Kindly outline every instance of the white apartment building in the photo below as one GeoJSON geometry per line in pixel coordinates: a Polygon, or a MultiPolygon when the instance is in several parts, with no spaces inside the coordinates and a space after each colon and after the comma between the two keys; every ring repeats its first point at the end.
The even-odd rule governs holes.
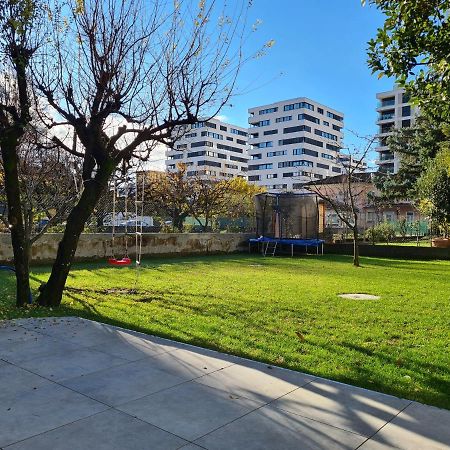
{"type": "Polygon", "coordinates": [[[302,188],[302,184],[309,181],[313,178],[319,179],[339,174],[343,171],[343,164],[340,160],[343,135],[344,117],[343,113],[307,98],[302,97],[296,99],[281,101],[276,103],[249,108],[249,142],[250,146],[249,153],[248,180],[266,188],[270,191],[298,190],[302,188]]]}
{"type": "Polygon", "coordinates": [[[187,176],[198,176],[202,178],[221,179],[236,177],[245,177],[247,173],[248,153],[248,136],[247,129],[220,121],[216,119],[211,119],[207,121],[199,122],[185,130],[183,136],[175,142],[174,148],[167,148],[166,153],[166,171],[177,171],[177,165],[181,163],[187,166],[187,176]]]}
{"type": "Polygon", "coordinates": [[[402,128],[409,127],[413,124],[418,112],[417,108],[410,105],[409,98],[404,89],[400,88],[396,88],[390,91],[379,93],[376,96],[378,101],[377,110],[378,116],[377,121],[378,131],[377,136],[379,143],[378,147],[375,149],[378,153],[378,157],[376,163],[380,172],[391,173],[397,173],[399,168],[400,160],[398,155],[391,152],[387,144],[388,137],[392,134],[392,130],[402,128]]]}

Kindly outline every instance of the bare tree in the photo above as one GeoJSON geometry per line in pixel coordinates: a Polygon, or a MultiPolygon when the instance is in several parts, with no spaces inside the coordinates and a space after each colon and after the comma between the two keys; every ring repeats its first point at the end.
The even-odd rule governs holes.
{"type": "Polygon", "coordinates": [[[371,174],[364,171],[365,167],[364,162],[373,145],[375,138],[365,138],[366,143],[362,149],[354,148],[348,151],[346,162],[341,164],[341,175],[327,178],[320,180],[314,180],[305,184],[304,188],[315,194],[324,201],[325,205],[331,207],[337,215],[340,220],[351,230],[353,239],[353,262],[354,266],[359,267],[360,263],[359,252],[359,215],[361,211],[361,205],[365,204],[368,192],[367,187],[368,178],[370,179],[371,174]]]}
{"type": "Polygon", "coordinates": [[[103,0],[68,1],[68,6],[55,4],[56,0],[49,5],[49,16],[53,21],[53,33],[42,51],[42,66],[34,66],[34,79],[38,91],[48,104],[45,120],[50,129],[65,127],[74,131],[80,144],[79,150],[73,151],[56,133],[53,140],[68,152],[82,159],[83,190],[78,202],[68,216],[67,223],[48,282],[42,289],[39,301],[40,305],[60,305],[63,290],[83,227],[105,189],[112,174],[118,166],[126,166],[135,155],[145,160],[156,143],[170,144],[178,130],[203,118],[214,116],[228,100],[234,89],[237,73],[243,61],[241,50],[249,2],[243,0],[233,4],[233,15],[218,8],[215,0],[202,0],[198,3],[181,1],[103,0]]]}
{"type": "MultiPolygon", "coordinates": [[[[21,201],[21,207],[24,225],[24,247],[28,260],[31,261],[31,254],[32,246],[50,227],[60,224],[67,216],[77,199],[81,185],[81,179],[75,158],[63,151],[53,144],[46,142],[45,135],[29,125],[21,141],[18,151],[18,162],[19,182],[21,201]]],[[[9,227],[8,216],[0,214],[0,219],[9,227]]],[[[0,186],[0,197],[4,196],[4,186],[0,186]]],[[[3,165],[0,160],[0,172],[3,176],[4,170],[3,165]]]]}
{"type": "Polygon", "coordinates": [[[0,148],[4,171],[5,194],[8,206],[8,221],[13,249],[15,270],[17,284],[16,293],[16,306],[23,306],[28,300],[30,290],[28,256],[27,251],[24,219],[21,204],[21,198],[18,161],[18,149],[22,139],[31,120],[31,98],[29,73],[30,63],[34,57],[41,39],[39,31],[41,21],[40,8],[37,1],[31,0],[0,0],[0,148]]]}

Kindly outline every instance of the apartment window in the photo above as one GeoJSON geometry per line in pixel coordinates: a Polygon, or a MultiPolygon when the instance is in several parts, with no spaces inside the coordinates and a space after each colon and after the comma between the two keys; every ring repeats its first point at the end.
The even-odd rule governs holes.
{"type": "Polygon", "coordinates": [[[254,139],[259,137],[259,133],[250,133],[250,138],[254,139]]]}
{"type": "MultiPolygon", "coordinates": [[[[181,154],[175,154],[177,155],[172,155],[168,157],[169,160],[173,160],[182,159],[183,157],[183,155],[181,154]]],[[[188,156],[189,158],[189,153],[188,156]]]]}
{"type": "Polygon", "coordinates": [[[340,173],[342,172],[341,168],[337,167],[333,167],[332,170],[332,171],[336,173],[340,173]]]}
{"type": "Polygon", "coordinates": [[[311,161],[303,160],[299,160],[295,161],[287,161],[279,162],[278,164],[278,168],[291,167],[297,167],[302,166],[313,167],[313,163],[311,161]]]}
{"type": "Polygon", "coordinates": [[[272,141],[268,141],[266,142],[262,142],[255,144],[254,145],[255,148],[264,148],[273,147],[273,143],[272,141]]]}
{"type": "Polygon", "coordinates": [[[277,178],[277,174],[267,174],[266,178],[269,179],[273,179],[277,178]]]}
{"type": "Polygon", "coordinates": [[[407,93],[403,93],[402,96],[402,103],[409,103],[410,99],[410,95],[407,93]]]}
{"type": "Polygon", "coordinates": [[[207,160],[202,160],[197,162],[197,166],[208,166],[219,167],[219,169],[222,165],[221,163],[207,160]]]}
{"type": "Polygon", "coordinates": [[[273,168],[273,164],[271,163],[267,164],[251,165],[248,166],[248,170],[250,171],[255,170],[264,170],[271,169],[273,168]]]}
{"type": "Polygon", "coordinates": [[[304,125],[300,125],[302,126],[297,126],[285,128],[283,130],[284,133],[287,134],[296,132],[300,132],[304,131],[311,132],[311,127],[304,125]]]}
{"type": "Polygon", "coordinates": [[[175,164],[170,164],[166,167],[170,170],[172,170],[176,168],[175,164]]]}
{"type": "Polygon", "coordinates": [[[402,120],[402,128],[406,128],[411,127],[411,120],[409,119],[405,120],[402,120]]]}
{"type": "Polygon", "coordinates": [[[314,174],[314,177],[317,179],[323,179],[324,178],[323,175],[319,174],[314,174]]]}
{"type": "Polygon", "coordinates": [[[264,131],[263,135],[271,135],[278,134],[278,130],[276,129],[274,130],[272,130],[264,131]]]}
{"type": "Polygon", "coordinates": [[[390,97],[381,100],[380,105],[382,107],[390,106],[394,106],[395,104],[395,99],[394,97],[390,97]]]}
{"type": "Polygon", "coordinates": [[[283,177],[285,178],[289,178],[294,176],[294,172],[286,172],[288,173],[283,173],[283,177]]]}
{"type": "Polygon", "coordinates": [[[230,131],[232,134],[236,134],[238,135],[247,137],[248,135],[248,133],[243,131],[232,128],[231,127],[230,131]]]}
{"type": "Polygon", "coordinates": [[[330,144],[326,144],[326,149],[334,151],[336,151],[340,150],[340,147],[330,144]]]}
{"type": "Polygon", "coordinates": [[[324,120],[323,123],[324,126],[330,126],[330,123],[329,122],[324,120]]]}
{"type": "Polygon", "coordinates": [[[285,122],[287,121],[291,121],[292,120],[292,116],[290,115],[288,116],[287,116],[276,118],[276,123],[285,122]]]}
{"type": "Polygon", "coordinates": [[[380,114],[379,119],[380,120],[388,120],[393,119],[395,115],[395,111],[393,110],[388,110],[390,111],[386,111],[380,114]]]}
{"type": "Polygon", "coordinates": [[[248,161],[246,158],[236,157],[238,156],[231,155],[230,158],[230,160],[237,161],[245,163],[249,162],[248,161]]]}
{"type": "Polygon", "coordinates": [[[196,157],[200,156],[204,156],[206,155],[206,151],[197,151],[195,152],[189,152],[187,155],[188,158],[196,157]]]}
{"type": "Polygon", "coordinates": [[[197,135],[196,131],[195,133],[190,133],[185,135],[185,138],[189,138],[196,137],[197,135]]]}
{"type": "Polygon", "coordinates": [[[287,111],[299,109],[308,109],[314,111],[314,106],[306,102],[298,102],[300,103],[289,104],[284,106],[284,111],[287,111]]]}
{"type": "Polygon", "coordinates": [[[292,155],[307,155],[315,157],[318,157],[318,152],[313,150],[302,148],[297,148],[299,149],[294,149],[292,153],[294,154],[292,155]]]}
{"type": "Polygon", "coordinates": [[[254,123],[249,124],[253,127],[259,127],[266,126],[270,125],[270,120],[264,120],[254,123]]]}
{"type": "Polygon", "coordinates": [[[387,133],[391,132],[394,127],[394,123],[388,123],[390,124],[385,124],[380,126],[380,134],[387,133]]]}
{"type": "Polygon", "coordinates": [[[220,129],[221,131],[225,131],[226,132],[227,131],[227,127],[226,126],[222,126],[221,124],[220,129]]]}
{"type": "Polygon", "coordinates": [[[208,141],[199,141],[201,142],[196,142],[191,144],[191,148],[195,148],[204,146],[207,147],[213,147],[213,143],[208,141]]]}
{"type": "Polygon", "coordinates": [[[259,111],[259,115],[261,115],[273,113],[278,111],[278,107],[272,107],[274,108],[270,108],[264,109],[259,111]]]}
{"type": "Polygon", "coordinates": [[[226,140],[230,141],[234,141],[234,138],[232,137],[226,137],[226,140]]]}
{"type": "Polygon", "coordinates": [[[281,150],[283,151],[277,151],[269,152],[267,153],[267,157],[270,157],[283,156],[287,154],[287,151],[285,150],[281,150]]]}
{"type": "Polygon", "coordinates": [[[187,144],[180,144],[179,146],[178,144],[176,148],[180,150],[181,149],[185,149],[187,148],[187,144]]]}
{"type": "Polygon", "coordinates": [[[318,108],[317,111],[318,113],[323,114],[324,114],[324,110],[322,108],[318,108]]]}
{"type": "Polygon", "coordinates": [[[411,115],[411,106],[407,105],[408,106],[403,106],[402,109],[402,117],[412,116],[411,115]]]}
{"type": "Polygon", "coordinates": [[[315,134],[331,140],[337,141],[337,136],[334,135],[330,133],[315,129],[315,134]]]}
{"type": "Polygon", "coordinates": [[[251,156],[251,159],[254,160],[262,159],[262,155],[261,153],[259,154],[255,154],[251,156]]]}
{"type": "Polygon", "coordinates": [[[341,132],[342,127],[336,126],[338,125],[334,125],[332,126],[333,130],[340,132],[341,132]]]}
{"type": "Polygon", "coordinates": [[[239,153],[243,153],[243,151],[241,148],[237,148],[232,146],[221,144],[218,143],[217,146],[218,149],[231,151],[239,153]]]}
{"type": "Polygon", "coordinates": [[[287,189],[287,184],[275,184],[270,187],[269,185],[268,188],[271,189],[269,188],[273,189],[287,189]]]}
{"type": "Polygon", "coordinates": [[[201,134],[202,137],[210,137],[216,139],[223,140],[223,135],[217,133],[206,131],[202,131],[201,134]]]}
{"type": "Polygon", "coordinates": [[[245,141],[240,139],[236,139],[236,142],[241,145],[245,145],[248,143],[245,141]]]}
{"type": "Polygon", "coordinates": [[[248,181],[259,181],[261,180],[261,176],[259,175],[251,175],[249,176],[248,177],[248,181]]]}
{"type": "Polygon", "coordinates": [[[327,117],[328,117],[340,122],[343,122],[343,117],[340,116],[331,112],[327,111],[327,117]]]}
{"type": "Polygon", "coordinates": [[[225,167],[231,169],[238,169],[238,166],[233,164],[225,164],[225,167]]]}
{"type": "Polygon", "coordinates": [[[376,222],[376,213],[374,212],[368,212],[367,215],[367,222],[374,223],[376,222]]]}
{"type": "Polygon", "coordinates": [[[334,160],[335,158],[334,156],[324,153],[323,154],[322,152],[321,157],[325,159],[334,160]]]}
{"type": "Polygon", "coordinates": [[[320,124],[320,119],[317,118],[308,114],[304,113],[305,114],[299,114],[298,116],[298,120],[304,120],[312,122],[318,124],[320,124]]]}
{"type": "Polygon", "coordinates": [[[308,143],[319,147],[323,147],[323,142],[319,141],[306,137],[295,137],[297,138],[292,138],[288,139],[280,140],[278,142],[280,146],[293,144],[302,143],[308,143]]]}
{"type": "Polygon", "coordinates": [[[412,223],[414,220],[414,212],[407,212],[406,215],[406,220],[408,223],[412,223]]]}
{"type": "Polygon", "coordinates": [[[330,167],[328,167],[330,166],[325,164],[319,163],[318,163],[315,165],[319,168],[329,170],[330,167]]]}

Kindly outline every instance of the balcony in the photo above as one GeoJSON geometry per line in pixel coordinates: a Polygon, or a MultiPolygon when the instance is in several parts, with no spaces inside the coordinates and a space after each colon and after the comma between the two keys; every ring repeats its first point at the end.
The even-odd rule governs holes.
{"type": "Polygon", "coordinates": [[[388,120],[393,120],[395,116],[395,111],[387,111],[380,113],[380,114],[378,118],[378,122],[388,120]]]}
{"type": "Polygon", "coordinates": [[[395,105],[395,98],[394,97],[390,98],[382,99],[378,104],[378,108],[380,108],[391,107],[395,105]]]}

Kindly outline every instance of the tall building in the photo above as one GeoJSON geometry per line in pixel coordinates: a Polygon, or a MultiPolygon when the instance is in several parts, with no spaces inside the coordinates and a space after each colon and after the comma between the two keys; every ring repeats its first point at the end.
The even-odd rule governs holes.
{"type": "Polygon", "coordinates": [[[249,109],[249,142],[250,146],[249,153],[248,180],[266,188],[270,191],[297,190],[302,188],[302,184],[309,181],[313,178],[320,179],[341,173],[342,167],[340,150],[342,146],[344,119],[343,113],[309,99],[303,97],[255,107],[249,109]]]}
{"type": "Polygon", "coordinates": [[[176,141],[174,148],[166,149],[166,167],[167,171],[177,170],[177,164],[181,163],[187,166],[187,176],[198,176],[203,178],[222,179],[246,176],[248,159],[248,136],[247,129],[220,121],[216,119],[200,122],[187,129],[181,139],[176,141]]]}
{"type": "Polygon", "coordinates": [[[378,156],[376,163],[380,172],[391,173],[395,173],[398,171],[400,162],[399,156],[390,150],[387,144],[387,139],[392,133],[394,129],[409,127],[414,123],[414,120],[417,115],[418,110],[409,104],[409,97],[403,88],[396,88],[390,91],[379,93],[376,96],[378,100],[377,110],[378,116],[376,124],[379,127],[377,137],[379,141],[379,145],[376,149],[378,156]]]}

